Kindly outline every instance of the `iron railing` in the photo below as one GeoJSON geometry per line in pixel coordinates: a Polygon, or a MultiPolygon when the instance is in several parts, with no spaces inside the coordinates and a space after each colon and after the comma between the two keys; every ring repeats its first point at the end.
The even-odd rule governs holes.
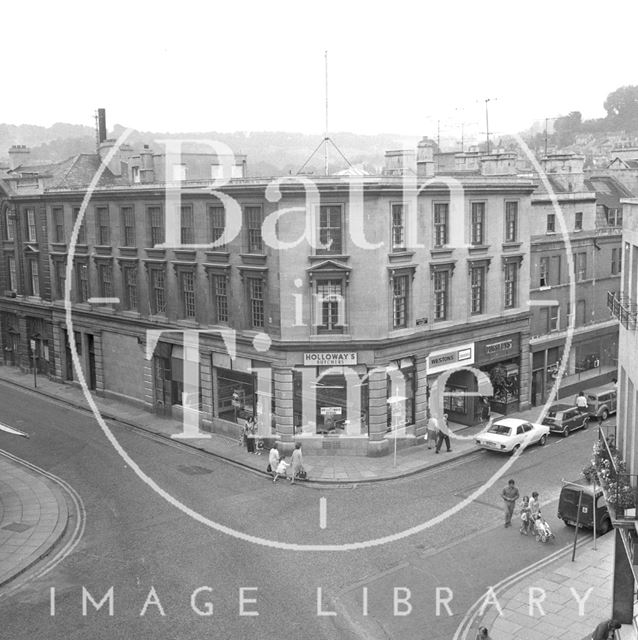
{"type": "Polygon", "coordinates": [[[638,315],[638,304],[628,296],[614,292],[607,292],[607,305],[612,315],[628,330],[636,330],[638,315]]]}

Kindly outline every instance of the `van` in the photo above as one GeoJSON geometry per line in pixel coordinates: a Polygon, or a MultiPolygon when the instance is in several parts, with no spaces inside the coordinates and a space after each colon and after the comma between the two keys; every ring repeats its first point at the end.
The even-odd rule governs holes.
{"type": "Polygon", "coordinates": [[[587,396],[589,415],[590,419],[593,418],[603,421],[611,414],[616,413],[617,401],[617,393],[616,389],[606,389],[608,390],[588,392],[587,396]]]}
{"type": "Polygon", "coordinates": [[[582,494],[579,522],[580,527],[593,529],[595,523],[597,533],[602,535],[608,532],[612,527],[612,523],[602,490],[599,486],[595,486],[595,497],[594,493],[594,485],[588,484],[584,479],[572,482],[565,483],[560,494],[558,506],[558,518],[563,520],[568,525],[576,525],[580,494],[582,494]],[[596,502],[595,510],[592,508],[594,497],[596,502]]]}
{"type": "Polygon", "coordinates": [[[550,406],[544,419],[542,424],[549,426],[551,433],[557,433],[566,437],[573,431],[587,426],[589,417],[588,413],[581,412],[576,406],[565,404],[555,404],[550,406]]]}

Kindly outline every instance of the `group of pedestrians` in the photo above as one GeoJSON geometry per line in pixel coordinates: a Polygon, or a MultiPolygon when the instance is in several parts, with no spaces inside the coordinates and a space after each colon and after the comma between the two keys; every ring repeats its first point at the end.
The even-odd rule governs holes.
{"type": "Polygon", "coordinates": [[[303,458],[301,448],[301,443],[296,443],[291,458],[291,463],[286,462],[285,456],[280,456],[279,451],[274,443],[269,453],[269,463],[268,468],[273,476],[273,484],[280,478],[288,479],[291,484],[295,484],[295,480],[300,478],[305,472],[303,465],[303,458]],[[288,468],[292,468],[290,478],[288,475],[288,468]]]}
{"type": "Polygon", "coordinates": [[[448,414],[445,413],[440,421],[434,416],[430,416],[427,423],[426,432],[426,438],[428,449],[431,449],[433,444],[435,447],[435,453],[438,454],[444,442],[445,443],[447,452],[452,452],[450,441],[448,423],[448,414]]]}
{"type": "MultiPolygon", "coordinates": [[[[538,491],[532,491],[531,498],[528,496],[523,496],[520,512],[522,522],[520,532],[526,535],[532,531],[533,523],[540,515],[541,512],[538,491]]],[[[505,518],[505,528],[511,527],[512,519],[517,500],[520,498],[520,493],[513,479],[510,479],[507,486],[503,490],[501,495],[504,502],[505,518]]]]}

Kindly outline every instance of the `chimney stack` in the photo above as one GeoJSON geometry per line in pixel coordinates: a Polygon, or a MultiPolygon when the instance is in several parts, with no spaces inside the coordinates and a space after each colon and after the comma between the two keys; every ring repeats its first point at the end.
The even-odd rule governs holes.
{"type": "Polygon", "coordinates": [[[584,168],[585,156],[572,153],[557,153],[555,154],[549,154],[541,159],[541,164],[545,173],[552,176],[562,187],[567,192],[580,192],[584,190],[584,168]]]}
{"type": "Polygon", "coordinates": [[[98,108],[98,139],[99,145],[106,141],[107,137],[106,118],[105,108],[98,108]]]}
{"type": "Polygon", "coordinates": [[[419,142],[417,146],[416,164],[417,170],[417,176],[421,178],[428,178],[434,176],[435,172],[434,147],[434,141],[424,136],[419,142]]]}
{"type": "Polygon", "coordinates": [[[30,152],[29,148],[25,145],[14,145],[9,149],[10,169],[13,170],[21,165],[28,159],[30,152]]]}

